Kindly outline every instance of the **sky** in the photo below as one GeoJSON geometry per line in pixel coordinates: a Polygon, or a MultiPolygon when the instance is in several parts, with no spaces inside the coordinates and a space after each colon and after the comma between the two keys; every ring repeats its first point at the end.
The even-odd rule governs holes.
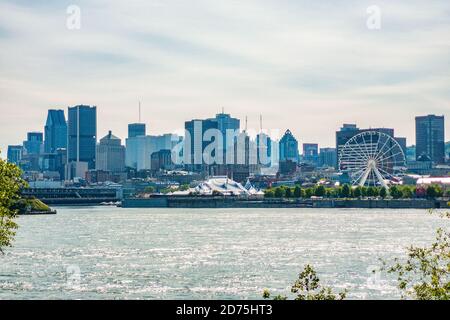
{"type": "Polygon", "coordinates": [[[230,0],[224,1],[202,0],[130,0],[126,1],[114,0],[0,0],[0,146],[4,158],[7,145],[22,143],[28,131],[43,131],[48,108],[66,109],[77,104],[97,105],[98,111],[98,137],[106,136],[108,129],[124,140],[127,133],[127,123],[138,122],[138,102],[142,104],[142,121],[146,123],[150,134],[160,134],[182,130],[186,120],[212,117],[222,110],[243,120],[248,116],[248,127],[258,130],[260,113],[265,129],[284,132],[288,127],[301,143],[317,142],[322,147],[335,146],[335,132],[344,123],[357,123],[359,127],[394,127],[397,136],[406,136],[409,144],[415,143],[415,115],[436,114],[446,116],[446,141],[450,139],[450,2],[446,0],[423,1],[333,0],[312,1],[294,0],[230,0]],[[78,21],[69,5],[76,5],[80,12],[78,21]]]}

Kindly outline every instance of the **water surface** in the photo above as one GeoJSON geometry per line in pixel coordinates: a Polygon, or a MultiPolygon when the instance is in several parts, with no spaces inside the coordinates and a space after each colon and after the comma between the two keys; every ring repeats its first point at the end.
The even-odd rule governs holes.
{"type": "Polygon", "coordinates": [[[388,259],[404,256],[405,247],[411,244],[429,244],[434,238],[434,230],[447,222],[422,210],[362,209],[129,209],[109,207],[88,207],[84,208],[58,208],[58,214],[46,216],[21,216],[18,220],[20,226],[13,248],[8,248],[5,255],[0,257],[0,299],[245,299],[259,299],[264,288],[269,288],[276,293],[286,293],[304,264],[313,264],[322,281],[338,290],[346,287],[350,292],[349,298],[377,299],[398,298],[398,293],[392,281],[383,274],[370,272],[380,265],[379,258],[388,259]]]}

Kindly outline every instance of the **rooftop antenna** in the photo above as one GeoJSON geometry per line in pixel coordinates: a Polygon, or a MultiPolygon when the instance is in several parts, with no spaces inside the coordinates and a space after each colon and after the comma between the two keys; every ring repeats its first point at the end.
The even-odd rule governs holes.
{"type": "Polygon", "coordinates": [[[245,118],[245,128],[244,132],[247,132],[247,128],[248,120],[247,115],[245,118]]]}
{"type": "Polygon", "coordinates": [[[139,123],[141,123],[141,103],[139,100],[139,123]]]}
{"type": "Polygon", "coordinates": [[[260,131],[261,133],[263,129],[262,118],[262,114],[260,114],[260,131]]]}
{"type": "Polygon", "coordinates": [[[224,114],[224,107],[222,107],[222,114],[224,114]]]}

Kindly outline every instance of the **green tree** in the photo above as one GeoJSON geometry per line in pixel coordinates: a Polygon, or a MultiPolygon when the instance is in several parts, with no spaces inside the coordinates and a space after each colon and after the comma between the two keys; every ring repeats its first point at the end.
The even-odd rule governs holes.
{"type": "Polygon", "coordinates": [[[302,190],[300,186],[298,185],[296,185],[294,189],[294,197],[297,198],[301,198],[302,196],[302,190]]]}
{"type": "Polygon", "coordinates": [[[383,199],[386,198],[388,193],[387,194],[387,189],[384,187],[383,186],[380,190],[380,195],[383,199]]]}
{"type": "Polygon", "coordinates": [[[285,188],[285,197],[287,198],[291,198],[293,195],[293,193],[290,187],[286,187],[288,188],[285,188]]]}
{"type": "Polygon", "coordinates": [[[358,187],[354,189],[354,197],[359,198],[362,196],[362,191],[360,186],[358,186],[358,187]]]}
{"type": "Polygon", "coordinates": [[[402,194],[402,198],[409,199],[413,198],[413,194],[414,194],[412,189],[410,187],[406,186],[401,189],[402,194]]]}
{"type": "Polygon", "coordinates": [[[389,191],[390,195],[395,199],[397,199],[401,198],[403,194],[402,193],[397,186],[395,186],[395,185],[391,187],[389,191]]]}
{"type": "Polygon", "coordinates": [[[315,187],[314,194],[314,195],[318,197],[322,197],[325,196],[326,190],[324,186],[321,185],[316,188],[315,187]]]}
{"type": "Polygon", "coordinates": [[[272,198],[275,197],[275,193],[273,189],[271,188],[267,189],[264,192],[264,196],[268,198],[272,198]]]}
{"type": "Polygon", "coordinates": [[[347,184],[345,184],[342,188],[340,196],[344,198],[347,198],[351,196],[351,189],[349,185],[347,184]]]}
{"type": "Polygon", "coordinates": [[[285,196],[285,192],[284,188],[280,186],[280,187],[275,188],[275,197],[278,198],[283,198],[285,196]]]}
{"type": "Polygon", "coordinates": [[[427,187],[426,191],[427,197],[433,199],[438,197],[442,197],[443,193],[443,192],[440,186],[436,185],[431,185],[427,187]]]}
{"type": "Polygon", "coordinates": [[[189,189],[190,188],[189,184],[182,184],[179,188],[180,191],[185,191],[189,189]]]}
{"type": "MultiPolygon", "coordinates": [[[[342,300],[346,298],[347,291],[346,290],[337,294],[333,293],[332,289],[328,287],[324,287],[320,284],[320,280],[312,266],[306,265],[291,288],[291,293],[295,294],[294,300],[342,300]]],[[[263,298],[268,300],[271,296],[270,291],[266,288],[263,293],[263,298]]],[[[277,295],[279,296],[274,297],[274,300],[287,300],[287,296],[277,295]]]]}
{"type": "Polygon", "coordinates": [[[152,186],[149,186],[145,187],[144,191],[147,193],[153,193],[155,192],[155,188],[152,186]]]}
{"type": "MultiPolygon", "coordinates": [[[[407,258],[405,262],[400,262],[397,258],[393,266],[387,267],[385,261],[382,269],[388,272],[397,276],[397,286],[401,291],[404,298],[408,297],[419,300],[450,300],[450,231],[439,228],[436,232],[436,237],[434,242],[430,246],[420,247],[411,246],[407,250],[407,258]]],[[[450,213],[441,214],[441,218],[450,218],[450,213]]]]}
{"type": "Polygon", "coordinates": [[[314,190],[311,188],[307,188],[305,191],[305,197],[307,198],[311,198],[314,194],[314,190]]]}
{"type": "Polygon", "coordinates": [[[367,196],[372,197],[377,197],[379,194],[379,192],[377,188],[372,186],[367,189],[367,196]]]}
{"type": "Polygon", "coordinates": [[[363,197],[366,197],[368,194],[368,188],[364,186],[362,186],[361,189],[361,193],[363,197]]]}
{"type": "Polygon", "coordinates": [[[2,248],[11,246],[15,235],[15,230],[19,227],[14,220],[18,212],[13,207],[20,198],[20,190],[26,186],[26,182],[21,177],[21,171],[15,164],[8,163],[0,158],[0,252],[4,253],[2,248]]]}

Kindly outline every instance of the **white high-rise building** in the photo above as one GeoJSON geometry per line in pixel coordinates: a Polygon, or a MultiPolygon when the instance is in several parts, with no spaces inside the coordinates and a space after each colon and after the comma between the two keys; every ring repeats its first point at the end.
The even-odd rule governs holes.
{"type": "Polygon", "coordinates": [[[158,136],[138,136],[126,139],[126,166],[140,170],[144,170],[151,169],[151,157],[152,153],[157,152],[161,150],[171,150],[178,144],[179,140],[178,135],[172,134],[166,134],[158,136]]]}

